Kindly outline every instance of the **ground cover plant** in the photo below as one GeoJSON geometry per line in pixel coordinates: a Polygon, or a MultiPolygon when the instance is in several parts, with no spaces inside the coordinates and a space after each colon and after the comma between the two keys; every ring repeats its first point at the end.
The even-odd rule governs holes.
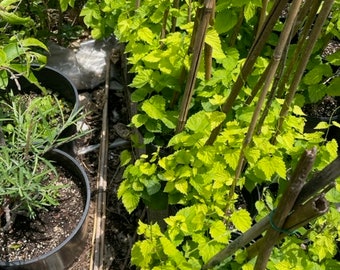
{"type": "MultiPolygon", "coordinates": [[[[131,118],[131,125],[141,132],[142,140],[135,138],[136,148],[146,145],[146,151],[135,159],[127,152],[122,153],[122,165],[127,167],[118,194],[128,211],[133,212],[142,201],[151,209],[170,209],[170,215],[163,219],[151,220],[149,225],[141,221],[137,233],[142,237],[133,246],[131,262],[142,269],[198,269],[211,267],[210,260],[230,243],[234,242],[237,235],[246,233],[251,227],[280,206],[280,199],[294,201],[294,196],[284,193],[294,175],[309,174],[299,165],[306,150],[312,164],[312,175],[337,158],[337,145],[335,140],[325,141],[318,129],[325,125],[340,125],[335,122],[320,124],[313,133],[304,133],[305,114],[302,109],[305,104],[317,101],[326,95],[337,96],[339,82],[332,69],[338,66],[338,51],[323,58],[322,54],[329,40],[339,38],[339,3],[335,1],[313,1],[307,4],[303,1],[248,1],[139,1],[135,3],[122,1],[96,3],[96,1],[88,1],[81,13],[86,24],[91,27],[93,36],[100,39],[113,31],[120,41],[126,43],[125,52],[133,74],[131,100],[137,104],[138,112],[131,118]],[[245,200],[246,191],[257,195],[252,202],[245,200]]],[[[339,264],[334,258],[337,252],[339,214],[334,203],[338,200],[339,184],[325,196],[331,203],[328,213],[304,227],[298,227],[295,236],[288,237],[272,250],[272,246],[262,247],[267,257],[247,258],[247,250],[235,250],[234,257],[226,256],[218,260],[221,269],[285,269],[293,266],[297,269],[329,269],[339,264]]]]}

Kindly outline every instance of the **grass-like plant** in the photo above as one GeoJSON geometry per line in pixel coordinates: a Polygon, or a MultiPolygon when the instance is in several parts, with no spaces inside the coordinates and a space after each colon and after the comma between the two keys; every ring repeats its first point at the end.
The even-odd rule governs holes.
{"type": "Polygon", "coordinates": [[[7,98],[0,101],[0,128],[1,142],[0,149],[1,153],[0,162],[1,173],[0,186],[0,217],[4,217],[5,222],[1,224],[3,230],[8,231],[15,221],[15,217],[19,214],[23,214],[28,216],[34,218],[38,209],[45,209],[49,206],[58,205],[58,198],[59,190],[64,187],[58,181],[58,174],[55,165],[44,157],[45,153],[61,144],[72,140],[82,135],[78,133],[67,137],[60,137],[63,130],[77,122],[82,117],[79,113],[71,114],[65,102],[50,94],[41,96],[18,95],[9,94],[7,98]]]}

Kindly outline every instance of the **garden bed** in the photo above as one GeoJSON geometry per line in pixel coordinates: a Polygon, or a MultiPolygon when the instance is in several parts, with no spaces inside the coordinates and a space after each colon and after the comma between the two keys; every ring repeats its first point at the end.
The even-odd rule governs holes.
{"type": "MultiPolygon", "coordinates": [[[[117,199],[117,191],[122,177],[123,169],[120,165],[119,157],[121,150],[130,149],[130,144],[124,135],[127,131],[128,118],[127,109],[123,93],[121,90],[111,89],[109,96],[108,108],[109,124],[109,142],[112,146],[107,149],[108,153],[107,182],[107,193],[104,259],[103,258],[104,269],[133,269],[130,265],[130,250],[136,237],[136,230],[138,221],[142,216],[142,210],[135,211],[132,215],[128,214],[121,201],[117,199]]],[[[74,270],[81,269],[90,269],[93,240],[95,212],[96,197],[99,191],[97,187],[100,135],[102,127],[102,121],[104,90],[104,86],[102,85],[91,91],[84,91],[80,93],[80,100],[81,106],[84,106],[84,111],[87,115],[84,126],[93,130],[93,132],[77,142],[77,158],[85,169],[90,179],[92,195],[91,199],[90,224],[89,223],[88,242],[83,253],[70,269],[74,270]]]]}

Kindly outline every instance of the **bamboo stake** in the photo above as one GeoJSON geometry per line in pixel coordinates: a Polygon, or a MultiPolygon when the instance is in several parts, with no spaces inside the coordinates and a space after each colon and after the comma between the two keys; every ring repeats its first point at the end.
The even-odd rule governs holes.
{"type": "MultiPolygon", "coordinates": [[[[250,243],[252,240],[258,237],[265,231],[270,227],[270,219],[269,215],[255,224],[247,231],[232,242],[224,249],[219,252],[212,258],[209,261],[202,269],[208,269],[216,265],[217,265],[237,251],[239,249],[250,243]]],[[[309,168],[305,168],[304,165],[300,165],[308,161],[312,163],[314,157],[309,154],[314,154],[315,156],[314,150],[309,150],[304,153],[294,171],[293,177],[301,176],[306,177],[308,173],[309,168]]],[[[334,160],[331,165],[322,170],[322,175],[331,176],[335,176],[327,171],[335,172],[335,168],[339,165],[334,160]]],[[[293,211],[292,219],[297,221],[296,223],[300,224],[302,221],[298,218],[302,216],[299,212],[295,213],[299,215],[295,216],[293,211]]],[[[299,199],[297,199],[294,205],[294,208],[299,208],[299,199]]],[[[320,182],[329,181],[328,178],[320,182]]],[[[337,171],[337,175],[340,176],[340,171],[337,171]]],[[[307,220],[303,217],[302,220],[307,220]]],[[[293,222],[289,222],[288,225],[293,222]]],[[[281,197],[284,199],[286,197],[281,197]]]]}
{"type": "MultiPolygon", "coordinates": [[[[226,101],[222,106],[222,110],[226,115],[231,111],[233,104],[240,92],[242,88],[245,83],[246,78],[251,74],[252,70],[257,58],[261,52],[272,30],[288,0],[276,0],[272,9],[268,16],[260,35],[255,40],[249,52],[245,62],[236,81],[233,86],[229,95],[226,101]]],[[[216,138],[221,128],[222,124],[221,124],[212,131],[210,137],[206,143],[208,145],[212,145],[216,138]]]]}
{"type": "Polygon", "coordinates": [[[107,167],[108,145],[109,136],[108,135],[108,95],[109,91],[110,71],[110,57],[107,57],[106,62],[106,78],[104,92],[104,101],[102,119],[102,124],[101,139],[99,155],[98,166],[98,173],[97,186],[98,194],[96,198],[96,205],[94,223],[94,228],[92,248],[90,270],[103,270],[103,264],[105,241],[105,232],[106,210],[106,200],[107,178],[107,167]]]}
{"type": "MultiPolygon", "coordinates": [[[[210,79],[212,75],[212,58],[213,48],[209,45],[206,42],[205,44],[204,51],[205,69],[205,79],[206,81],[210,80],[210,79]]],[[[212,27],[214,25],[215,9],[216,2],[214,1],[212,11],[210,17],[209,23],[212,27]]]]}
{"type": "Polygon", "coordinates": [[[167,8],[164,13],[163,15],[163,19],[161,31],[160,39],[164,39],[166,36],[166,29],[167,23],[169,12],[169,8],[167,8]]]}
{"type": "Polygon", "coordinates": [[[229,198],[231,202],[234,195],[235,189],[237,182],[240,177],[245,162],[245,158],[244,151],[251,141],[255,130],[255,128],[268,92],[271,86],[274,77],[281,60],[282,55],[285,50],[286,46],[295,23],[299,8],[303,0],[294,1],[290,12],[279,39],[278,44],[274,51],[273,56],[270,63],[270,67],[266,75],[266,79],[264,83],[264,86],[253,113],[251,121],[249,125],[247,133],[243,142],[242,147],[239,158],[237,167],[235,173],[235,177],[231,186],[229,198]]]}
{"type": "MultiPolygon", "coordinates": [[[[320,216],[324,214],[328,211],[328,204],[323,195],[318,195],[314,198],[310,199],[306,204],[296,207],[292,213],[287,219],[282,229],[289,231],[293,231],[308,224],[311,221],[320,216]]],[[[239,249],[246,246],[254,239],[258,238],[262,233],[270,228],[270,219],[269,214],[250,229],[245,233],[240,236],[228,245],[226,248],[222,250],[209,260],[206,265],[203,266],[203,270],[212,268],[231,256],[239,249]]],[[[246,249],[247,259],[250,260],[258,254],[260,247],[264,242],[261,237],[260,239],[246,249]]],[[[281,233],[280,239],[286,235],[281,233]]]]}
{"type": "Polygon", "coordinates": [[[258,37],[260,33],[266,18],[268,6],[269,0],[262,0],[262,6],[259,19],[257,29],[256,37],[258,37]]]}
{"type": "Polygon", "coordinates": [[[191,64],[189,73],[181,105],[179,119],[178,124],[176,130],[176,134],[182,131],[184,127],[187,117],[191,100],[193,93],[200,60],[204,43],[205,36],[213,8],[214,0],[204,0],[203,7],[201,8],[195,21],[195,25],[197,22],[197,31],[195,36],[193,32],[193,52],[191,64]]]}
{"type": "Polygon", "coordinates": [[[244,7],[242,7],[241,11],[239,13],[238,19],[236,24],[230,37],[229,43],[229,47],[234,47],[238,36],[240,32],[241,27],[244,20],[244,7]]]}
{"type": "MultiPolygon", "coordinates": [[[[316,148],[305,152],[294,171],[294,172],[286,190],[285,190],[274,214],[273,220],[272,220],[276,227],[282,228],[289,214],[292,210],[300,192],[304,185],[308,175],[312,169],[316,156],[316,148]],[[289,200],[285,199],[289,197],[289,200]]],[[[280,235],[279,231],[273,228],[269,228],[266,233],[263,240],[267,245],[263,245],[261,250],[259,250],[258,256],[255,265],[254,270],[263,270],[265,269],[271,253],[274,246],[279,239],[280,235]]],[[[301,0],[299,4],[303,1],[301,0]]],[[[298,2],[299,0],[295,1],[298,2]]]]}
{"type": "MultiPolygon", "coordinates": [[[[171,30],[170,30],[173,34],[176,30],[177,22],[177,16],[172,16],[171,21],[171,30]]],[[[175,9],[179,9],[179,0],[174,0],[173,3],[173,8],[175,9]]]]}
{"type": "Polygon", "coordinates": [[[280,113],[280,117],[278,123],[276,132],[271,140],[273,144],[276,140],[277,136],[281,131],[284,120],[288,113],[290,107],[292,103],[299,84],[303,75],[305,69],[315,44],[316,43],[322,29],[323,25],[327,18],[329,13],[330,12],[334,2],[334,0],[325,0],[323,4],[320,12],[315,23],[309,38],[304,49],[304,56],[299,63],[290,86],[280,113]]]}
{"type": "MultiPolygon", "coordinates": [[[[308,36],[313,23],[316,17],[322,0],[318,0],[311,3],[309,2],[302,7],[303,11],[300,13],[304,14],[308,14],[305,24],[298,23],[303,20],[300,19],[299,18],[295,28],[303,28],[295,50],[294,51],[294,56],[292,56],[290,61],[287,66],[285,72],[282,77],[278,88],[277,97],[283,97],[285,90],[285,86],[290,84],[289,82],[292,74],[294,74],[296,70],[296,66],[299,62],[304,53],[303,49],[305,45],[308,40],[308,36]]],[[[294,34],[298,33],[295,29],[294,34]]],[[[299,17],[302,15],[300,14],[299,17]]]]}
{"type": "MultiPolygon", "coordinates": [[[[321,194],[312,199],[305,204],[298,207],[294,211],[287,219],[282,229],[286,231],[292,232],[297,229],[306,225],[313,220],[320,216],[324,214],[328,211],[329,207],[328,201],[325,199],[324,194],[321,194]]],[[[248,260],[249,260],[256,256],[263,248],[263,246],[266,246],[265,238],[260,238],[256,243],[250,246],[246,250],[248,260]]],[[[281,233],[279,237],[278,241],[282,240],[286,235],[285,233],[281,233]]],[[[267,223],[267,229],[271,228],[270,227],[270,222],[267,223]]]]}

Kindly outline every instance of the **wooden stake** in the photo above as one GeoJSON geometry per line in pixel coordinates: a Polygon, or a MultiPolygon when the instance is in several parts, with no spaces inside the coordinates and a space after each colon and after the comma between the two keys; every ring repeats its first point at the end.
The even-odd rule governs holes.
{"type": "Polygon", "coordinates": [[[106,200],[107,178],[108,142],[109,138],[108,129],[108,100],[110,73],[110,57],[107,57],[106,62],[106,80],[105,84],[103,105],[102,122],[101,138],[98,164],[98,171],[97,186],[98,194],[96,198],[96,205],[94,221],[94,228],[92,248],[91,255],[90,270],[103,270],[103,264],[105,241],[105,232],[106,210],[106,200]]]}

